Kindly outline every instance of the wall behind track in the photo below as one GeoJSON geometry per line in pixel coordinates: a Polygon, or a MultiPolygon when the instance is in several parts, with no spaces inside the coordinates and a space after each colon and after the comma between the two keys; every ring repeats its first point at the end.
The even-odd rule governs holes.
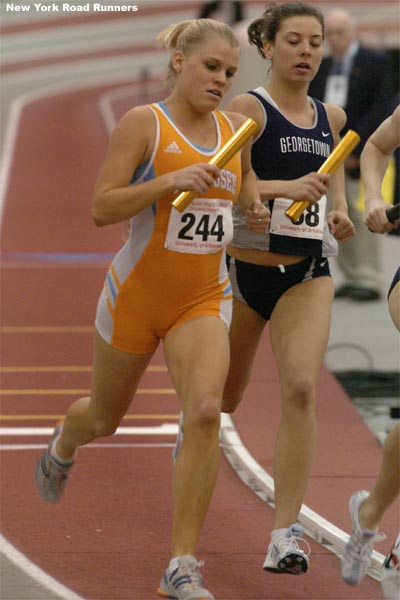
{"type": "MultiPolygon", "coordinates": [[[[336,7],[343,7],[350,11],[358,21],[360,25],[360,31],[364,40],[375,46],[389,48],[396,48],[400,47],[399,26],[400,10],[398,0],[385,0],[378,2],[374,0],[360,0],[356,1],[340,0],[308,0],[312,4],[316,4],[325,12],[336,7]]],[[[31,21],[38,22],[51,19],[55,21],[60,18],[79,19],[88,15],[87,13],[77,12],[64,13],[55,11],[39,12],[34,10],[34,0],[21,0],[12,3],[2,0],[0,9],[1,15],[1,24],[3,31],[10,25],[24,21],[31,21]],[[32,7],[28,12],[18,12],[6,10],[7,4],[18,4],[32,7]]],[[[167,10],[174,6],[183,7],[183,3],[172,0],[163,0],[156,2],[149,0],[101,0],[96,4],[109,5],[116,4],[137,5],[139,12],[160,8],[167,10]]],[[[243,4],[247,18],[252,18],[259,15],[266,3],[264,0],[243,0],[243,4]]],[[[109,18],[134,19],[134,13],[122,12],[118,13],[100,13],[104,17],[109,18]]],[[[205,0],[195,2],[187,1],[184,4],[186,10],[190,11],[195,15],[205,0]]],[[[93,0],[75,0],[69,4],[82,5],[93,5],[93,0]]],[[[61,8],[64,0],[58,0],[54,2],[45,1],[41,4],[58,4],[61,8]]]]}

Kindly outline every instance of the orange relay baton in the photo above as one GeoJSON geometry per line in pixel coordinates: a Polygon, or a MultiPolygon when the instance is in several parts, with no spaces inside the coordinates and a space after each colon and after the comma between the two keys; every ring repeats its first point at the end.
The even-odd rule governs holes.
{"type": "MultiPolygon", "coordinates": [[[[360,141],[359,135],[354,130],[348,130],[347,132],[336,147],[318,170],[318,173],[324,173],[333,174],[342,163],[351,153],[353,149],[357,146],[360,141]]],[[[308,201],[294,201],[285,212],[285,215],[288,216],[293,223],[298,220],[301,215],[308,207],[311,203],[308,201]]]]}
{"type": "MultiPolygon", "coordinates": [[[[215,165],[221,169],[229,162],[234,155],[238,152],[257,129],[257,125],[255,121],[248,117],[246,120],[226,143],[208,163],[211,165],[215,165]]],[[[189,190],[180,193],[172,203],[172,204],[178,211],[182,212],[198,194],[194,190],[189,190]]]]}

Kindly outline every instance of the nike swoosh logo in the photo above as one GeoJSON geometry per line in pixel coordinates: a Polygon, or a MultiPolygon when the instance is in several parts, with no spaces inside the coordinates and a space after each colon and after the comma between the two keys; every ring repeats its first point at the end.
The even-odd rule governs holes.
{"type": "Polygon", "coordinates": [[[327,133],[323,132],[322,133],[323,138],[324,137],[328,137],[330,134],[330,132],[327,133]]]}

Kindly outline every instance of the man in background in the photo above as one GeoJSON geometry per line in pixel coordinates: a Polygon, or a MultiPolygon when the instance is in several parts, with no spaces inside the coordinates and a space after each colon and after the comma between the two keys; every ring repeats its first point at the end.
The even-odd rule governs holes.
{"type": "Polygon", "coordinates": [[[206,2],[201,8],[199,14],[199,18],[210,18],[224,22],[231,26],[235,25],[244,19],[244,12],[242,2],[238,0],[218,0],[216,1],[206,2]]]}
{"type": "Polygon", "coordinates": [[[325,21],[325,32],[330,54],[322,60],[321,66],[309,89],[310,95],[326,102],[339,105],[347,112],[347,123],[341,133],[342,137],[349,129],[355,130],[361,137],[361,142],[345,162],[346,192],[350,218],[356,226],[356,235],[339,249],[338,265],[344,276],[344,284],[336,290],[335,298],[349,298],[355,301],[367,301],[378,300],[381,296],[380,239],[365,227],[363,209],[357,205],[360,195],[360,155],[366,141],[371,134],[390,113],[392,100],[389,63],[385,55],[374,50],[364,47],[357,39],[355,24],[349,12],[341,9],[336,9],[327,14],[325,21]]]}

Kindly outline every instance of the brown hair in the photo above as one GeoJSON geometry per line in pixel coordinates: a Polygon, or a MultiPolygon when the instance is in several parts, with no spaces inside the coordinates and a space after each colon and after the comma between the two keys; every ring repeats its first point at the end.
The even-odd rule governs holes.
{"type": "Polygon", "coordinates": [[[288,2],[283,4],[273,3],[268,4],[262,16],[254,21],[249,25],[247,30],[249,43],[255,45],[260,55],[265,58],[263,47],[265,41],[274,42],[277,34],[283,21],[290,17],[299,16],[311,16],[316,18],[321,25],[323,38],[324,36],[324,20],[323,15],[320,9],[305,3],[299,2],[288,2]]]}

